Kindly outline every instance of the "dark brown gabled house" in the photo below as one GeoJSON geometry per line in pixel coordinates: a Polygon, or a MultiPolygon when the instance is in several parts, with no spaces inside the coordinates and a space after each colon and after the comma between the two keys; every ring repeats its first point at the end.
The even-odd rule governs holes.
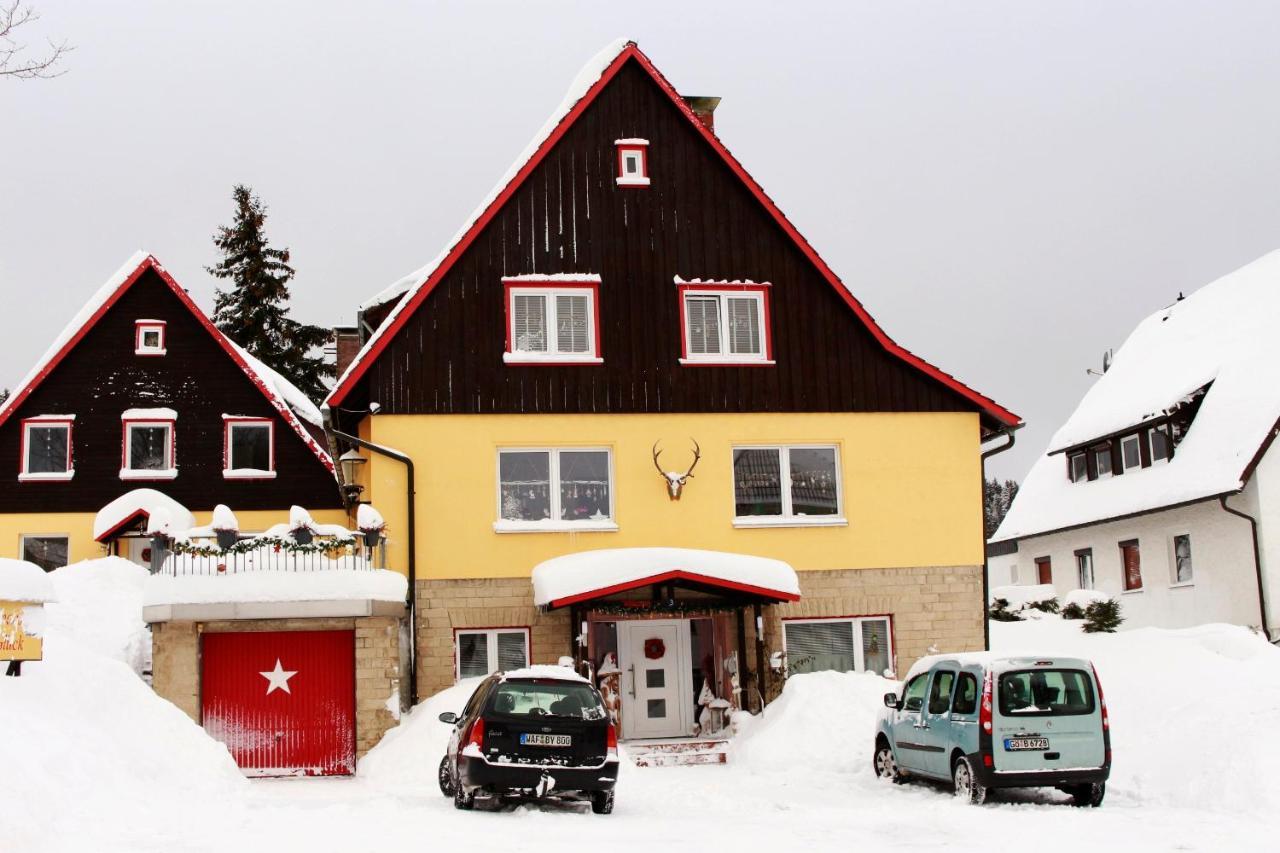
{"type": "Polygon", "coordinates": [[[264,529],[287,518],[291,504],[305,506],[322,522],[343,522],[346,518],[315,406],[285,380],[225,338],[153,256],[138,252],[98,290],[0,409],[0,552],[51,568],[111,552],[142,562],[147,543],[141,536],[150,508],[160,503],[205,525],[216,504],[230,505],[245,532],[264,529]]]}

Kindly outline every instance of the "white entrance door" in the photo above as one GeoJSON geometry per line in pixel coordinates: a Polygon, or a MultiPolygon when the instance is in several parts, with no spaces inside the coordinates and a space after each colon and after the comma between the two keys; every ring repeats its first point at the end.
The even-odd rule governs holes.
{"type": "Polygon", "coordinates": [[[622,670],[622,733],[624,738],[654,738],[686,736],[692,734],[692,664],[689,625],[687,620],[638,620],[617,622],[622,670]]]}
{"type": "Polygon", "coordinates": [[[129,560],[150,570],[151,552],[151,542],[150,538],[134,537],[124,537],[121,541],[126,547],[121,549],[129,560]]]}

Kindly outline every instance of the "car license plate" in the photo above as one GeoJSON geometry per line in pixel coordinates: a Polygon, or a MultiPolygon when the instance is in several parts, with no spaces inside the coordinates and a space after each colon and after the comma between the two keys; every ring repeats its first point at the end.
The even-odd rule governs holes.
{"type": "Polygon", "coordinates": [[[1025,737],[1023,738],[1006,738],[1004,741],[1005,750],[1010,751],[1041,750],[1049,750],[1049,742],[1048,738],[1035,737],[1025,737]]]}
{"type": "Polygon", "coordinates": [[[568,735],[553,735],[533,733],[522,733],[519,740],[521,745],[553,747],[563,747],[570,746],[572,742],[572,737],[568,735]]]}

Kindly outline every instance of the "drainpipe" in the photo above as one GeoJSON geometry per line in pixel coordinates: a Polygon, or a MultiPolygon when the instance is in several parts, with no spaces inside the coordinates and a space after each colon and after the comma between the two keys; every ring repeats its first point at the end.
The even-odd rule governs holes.
{"type": "Polygon", "coordinates": [[[406,605],[408,609],[410,638],[409,647],[410,664],[409,671],[409,683],[410,709],[418,703],[416,664],[416,568],[415,477],[413,459],[401,452],[340,431],[334,427],[331,410],[327,405],[322,405],[321,409],[324,426],[330,441],[332,451],[336,453],[336,438],[404,464],[406,470],[407,484],[407,507],[408,587],[406,605]]]}
{"type": "Polygon", "coordinates": [[[1260,551],[1257,521],[1254,517],[1227,505],[1227,495],[1219,495],[1220,506],[1228,513],[1247,520],[1251,526],[1252,544],[1260,612],[1261,628],[1268,642],[1273,642],[1270,631],[1260,551]]]}
{"type": "Polygon", "coordinates": [[[982,521],[983,529],[982,541],[983,553],[982,580],[982,601],[984,644],[984,650],[990,650],[990,621],[988,605],[989,595],[989,573],[988,558],[986,553],[985,516],[985,490],[986,486],[985,471],[985,462],[990,457],[1008,450],[1014,446],[1016,438],[1014,431],[1017,427],[1006,427],[998,432],[996,437],[1003,436],[1008,439],[1007,443],[982,452],[980,458],[980,493],[982,500],[981,504],[984,509],[982,521]]]}

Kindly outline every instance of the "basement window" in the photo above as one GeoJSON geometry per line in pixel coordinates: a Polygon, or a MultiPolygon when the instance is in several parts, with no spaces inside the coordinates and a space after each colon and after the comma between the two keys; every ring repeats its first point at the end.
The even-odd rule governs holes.
{"type": "Polygon", "coordinates": [[[622,186],[638,187],[648,186],[650,182],[647,164],[647,152],[649,144],[648,140],[642,139],[620,139],[615,141],[617,148],[618,164],[617,185],[622,186]]]}

